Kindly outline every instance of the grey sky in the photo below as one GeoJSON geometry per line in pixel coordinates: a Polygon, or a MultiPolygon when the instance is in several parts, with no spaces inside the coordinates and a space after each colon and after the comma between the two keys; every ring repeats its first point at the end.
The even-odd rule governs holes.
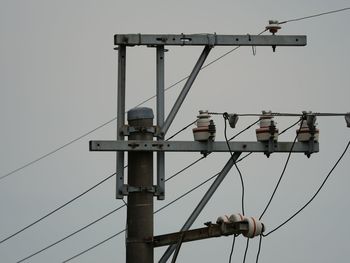
{"type": "MultiPolygon", "coordinates": [[[[2,146],[0,150],[0,176],[44,154],[92,129],[116,115],[116,53],[113,49],[113,35],[117,33],[185,33],[256,34],[263,30],[270,19],[286,20],[349,6],[349,1],[288,1],[284,0],[250,1],[97,1],[0,0],[0,113],[2,146]]],[[[201,72],[170,130],[169,135],[193,121],[200,109],[221,112],[256,113],[266,109],[281,112],[300,112],[305,109],[320,112],[350,112],[349,99],[350,38],[349,31],[350,12],[345,12],[283,25],[280,34],[307,34],[308,42],[306,47],[277,48],[274,54],[270,48],[258,48],[254,57],[251,48],[241,48],[201,72]]],[[[82,192],[115,171],[115,157],[113,153],[96,153],[88,151],[88,141],[94,139],[115,139],[115,127],[114,123],[35,164],[0,181],[0,239],[4,238],[82,192]]],[[[301,214],[284,227],[263,240],[260,262],[348,262],[349,229],[346,222],[350,215],[348,207],[349,159],[348,153],[315,201],[301,214]]],[[[320,133],[320,152],[308,159],[302,154],[294,154],[277,194],[263,220],[268,229],[272,229],[302,206],[314,193],[346,145],[350,130],[346,128],[344,118],[318,118],[320,133]]],[[[0,245],[1,262],[14,262],[65,236],[121,205],[121,201],[115,199],[115,181],[111,180],[51,217],[0,245]]],[[[287,154],[273,154],[269,159],[257,153],[240,164],[246,186],[246,215],[259,216],[263,209],[282,170],[287,154]]],[[[125,227],[125,210],[121,210],[90,228],[33,258],[27,262],[60,262],[99,242],[125,227]]],[[[155,94],[155,49],[136,47],[127,50],[127,109],[155,94]]],[[[155,201],[155,209],[162,206],[220,170],[229,158],[228,154],[215,154],[166,184],[166,201],[155,201]]],[[[219,215],[240,212],[240,184],[237,172],[233,169],[193,226],[200,227],[207,221],[215,221],[219,215]]],[[[183,244],[177,262],[228,262],[232,237],[214,239],[183,244]]],[[[207,185],[155,216],[155,235],[176,231],[180,228],[207,189],[207,185]]],[[[200,53],[200,48],[171,47],[166,54],[166,87],[188,75],[200,53]]],[[[71,262],[125,262],[124,234],[75,259],[71,262]]],[[[200,156],[196,154],[166,154],[166,172],[167,178],[200,156]]],[[[242,262],[245,239],[238,236],[232,262],[242,262]]],[[[170,109],[182,85],[178,85],[166,93],[166,110],[170,109]]],[[[258,238],[251,240],[247,262],[255,262],[258,238]]],[[[223,120],[220,116],[213,118],[217,125],[217,140],[223,140],[223,120]]],[[[236,131],[229,131],[231,135],[253,122],[255,118],[241,118],[236,131]]],[[[217,47],[211,53],[207,61],[211,61],[230,49],[217,47]]],[[[296,120],[291,118],[276,118],[281,130],[296,120]]],[[[237,138],[241,140],[255,140],[254,128],[237,138]]],[[[181,140],[193,140],[190,128],[175,139],[181,140]]],[[[292,141],[296,133],[292,131],[282,136],[281,140],[292,141]]],[[[156,249],[156,260],[162,255],[164,249],[156,249]]],[[[144,106],[154,107],[154,100],[144,106]]]]}

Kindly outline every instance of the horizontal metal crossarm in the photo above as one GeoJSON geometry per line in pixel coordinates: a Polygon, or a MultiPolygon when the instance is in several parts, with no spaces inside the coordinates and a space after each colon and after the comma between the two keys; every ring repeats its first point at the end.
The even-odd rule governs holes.
{"type": "Polygon", "coordinates": [[[206,34],[155,34],[116,34],[114,37],[114,45],[120,45],[133,46],[137,45],[156,46],[162,45],[185,46],[201,46],[205,45],[214,46],[306,46],[306,35],[228,35],[206,34]]]}
{"type": "Polygon", "coordinates": [[[248,230],[248,226],[247,222],[237,222],[233,223],[226,223],[223,229],[221,225],[215,224],[210,225],[206,227],[190,230],[155,236],[154,235],[153,242],[153,246],[155,247],[168,246],[166,245],[176,244],[182,237],[182,242],[186,242],[204,239],[223,236],[224,235],[226,236],[236,234],[242,234],[248,230]]]}
{"type": "MultiPolygon", "coordinates": [[[[208,142],[186,141],[148,141],[130,140],[128,141],[90,141],[90,151],[144,151],[167,152],[229,152],[228,147],[226,142],[208,142]]],[[[293,147],[293,142],[276,142],[273,146],[273,152],[290,152],[311,153],[319,151],[319,142],[314,142],[312,148],[310,150],[310,143],[296,142],[293,147]]],[[[262,152],[264,153],[270,151],[268,141],[267,143],[259,142],[229,142],[230,148],[232,152],[262,152]]]]}

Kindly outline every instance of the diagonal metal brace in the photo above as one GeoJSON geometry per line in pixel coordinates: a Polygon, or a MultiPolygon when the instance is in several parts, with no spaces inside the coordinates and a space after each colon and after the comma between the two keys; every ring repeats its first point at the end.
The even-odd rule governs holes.
{"type": "Polygon", "coordinates": [[[192,85],[195,80],[205,61],[212,47],[213,46],[205,46],[205,47],[200,56],[190,75],[185,84],[174,105],[169,114],[164,124],[161,128],[161,136],[164,137],[175,117],[182,104],[185,99],[187,94],[192,86],[192,85]]]}

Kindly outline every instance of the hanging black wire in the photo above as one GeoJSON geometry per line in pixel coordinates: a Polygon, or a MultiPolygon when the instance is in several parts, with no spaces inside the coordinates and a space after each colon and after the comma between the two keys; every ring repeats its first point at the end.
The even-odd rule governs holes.
{"type": "MultiPolygon", "coordinates": [[[[242,174],[239,168],[238,167],[236,161],[234,164],[239,174],[240,179],[241,183],[241,204],[242,214],[245,215],[244,202],[244,196],[245,190],[243,178],[242,174]]],[[[223,115],[224,121],[224,135],[226,142],[227,145],[231,156],[231,159],[233,159],[233,153],[230,147],[228,138],[227,137],[227,125],[228,117],[227,113],[223,115]]]]}
{"type": "Polygon", "coordinates": [[[95,224],[96,223],[109,216],[116,212],[125,206],[127,205],[125,204],[124,204],[111,211],[103,216],[97,219],[81,228],[68,235],[49,245],[37,251],[22,259],[17,261],[17,263],[23,262],[44,251],[60,243],[74,235],[95,224]]]}
{"type": "Polygon", "coordinates": [[[53,210],[45,215],[41,217],[32,223],[24,227],[16,232],[5,238],[0,241],[0,244],[14,237],[20,233],[31,227],[46,218],[57,212],[66,206],[75,201],[89,192],[113,177],[117,173],[113,173],[93,186],[88,189],[82,193],[78,195],[72,199],[53,210]]]}
{"type": "Polygon", "coordinates": [[[342,159],[349,147],[350,143],[350,141],[349,141],[346,146],[345,149],[341,155],[331,169],[316,192],[315,193],[305,205],[304,205],[296,212],[290,217],[282,223],[272,230],[266,234],[263,234],[264,238],[265,237],[269,235],[277,230],[286,224],[291,220],[305,209],[315,198],[319,193],[323,187],[334,170],[342,159]]]}
{"type": "Polygon", "coordinates": [[[261,249],[262,240],[263,236],[261,235],[260,234],[259,241],[258,250],[256,258],[256,263],[258,263],[260,255],[261,249]]]}
{"type": "Polygon", "coordinates": [[[299,122],[301,121],[301,124],[299,130],[298,130],[296,135],[294,139],[290,150],[288,154],[288,156],[281,174],[277,183],[269,200],[262,213],[259,218],[260,221],[261,219],[267,210],[271,203],[278,188],[281,181],[283,177],[289,162],[291,155],[293,149],[297,139],[299,133],[304,121],[304,118],[302,118],[299,122]]]}
{"type": "Polygon", "coordinates": [[[231,263],[232,259],[232,257],[234,250],[235,243],[236,237],[238,235],[234,234],[233,237],[231,249],[229,257],[229,263],[231,263]]]}
{"type": "Polygon", "coordinates": [[[246,261],[247,252],[249,247],[249,243],[250,239],[248,237],[247,239],[246,246],[243,259],[243,263],[247,262],[246,261]]]}

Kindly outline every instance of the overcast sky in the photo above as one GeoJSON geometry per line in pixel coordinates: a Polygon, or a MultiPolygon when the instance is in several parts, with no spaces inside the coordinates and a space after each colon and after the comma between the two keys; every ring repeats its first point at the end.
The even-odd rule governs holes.
{"type": "MultiPolygon", "coordinates": [[[[113,35],[119,33],[177,33],[257,34],[265,28],[269,19],[287,20],[350,6],[348,1],[303,0],[231,1],[164,1],[76,0],[72,1],[26,0],[0,0],[0,118],[1,122],[0,177],[116,117],[117,51],[113,50],[113,35]]],[[[250,47],[241,48],[202,71],[199,75],[169,131],[169,135],[185,126],[196,118],[198,110],[205,109],[217,112],[258,113],[262,110],[299,113],[304,110],[319,112],[349,112],[350,83],[350,36],[349,31],[350,11],[284,24],[279,34],[293,34],[308,35],[307,47],[280,47],[273,53],[271,47],[258,47],[254,56],[250,47]]],[[[59,206],[115,172],[115,153],[89,152],[88,141],[98,139],[115,140],[116,126],[114,122],[31,166],[0,180],[0,240],[8,236],[59,206]]],[[[348,225],[349,211],[349,154],[347,154],[313,203],[297,217],[282,228],[262,240],[260,262],[349,262],[350,229],[348,225]]],[[[317,121],[320,132],[320,152],[308,158],[302,154],[293,154],[283,180],[269,209],[263,219],[268,231],[272,229],[300,208],[315,192],[343,150],[350,137],[343,117],[320,117],[317,121]]],[[[113,178],[53,215],[0,245],[0,262],[15,262],[69,234],[123,204],[121,200],[115,200],[115,182],[113,178]]],[[[244,178],[246,190],[246,215],[258,217],[267,203],[288,155],[275,153],[268,159],[262,154],[254,154],[239,164],[244,178]]],[[[126,212],[124,208],[82,232],[30,259],[26,262],[61,262],[125,228],[126,212]]],[[[135,47],[127,49],[127,94],[126,107],[129,109],[155,94],[155,52],[153,48],[135,47]]],[[[219,171],[230,157],[228,152],[212,155],[166,184],[166,201],[155,201],[155,209],[159,208],[219,171]]],[[[192,227],[202,227],[204,222],[215,221],[218,216],[240,212],[241,187],[237,171],[233,168],[192,227]]],[[[228,262],[233,237],[224,237],[183,244],[177,262],[228,262]]],[[[208,184],[155,215],[155,234],[163,234],[179,230],[209,186],[208,184]]],[[[201,47],[170,47],[165,57],[166,69],[166,87],[189,74],[201,51],[201,47]]],[[[125,236],[122,234],[70,262],[125,262],[125,236]]],[[[166,178],[200,157],[197,153],[170,154],[166,154],[166,178]]],[[[232,262],[242,262],[246,240],[238,236],[232,262]]],[[[166,93],[166,112],[170,110],[183,84],[174,87],[166,93]]],[[[255,262],[259,238],[250,241],[247,262],[255,262]]],[[[230,136],[254,122],[256,118],[241,117],[236,130],[229,130],[230,136]]],[[[217,127],[217,140],[224,140],[222,116],[214,116],[217,127]]],[[[232,48],[217,47],[209,54],[208,63],[232,48]]],[[[295,118],[276,118],[280,131],[294,122],[295,118]]],[[[241,135],[237,140],[255,140],[255,127],[241,135]]],[[[188,129],[174,139],[178,140],[193,140],[192,131],[188,129]]],[[[281,136],[280,141],[293,141],[295,129],[281,136]]],[[[161,257],[164,248],[157,248],[155,252],[155,261],[161,257]]],[[[153,100],[143,105],[154,108],[155,104],[153,100]]]]}

